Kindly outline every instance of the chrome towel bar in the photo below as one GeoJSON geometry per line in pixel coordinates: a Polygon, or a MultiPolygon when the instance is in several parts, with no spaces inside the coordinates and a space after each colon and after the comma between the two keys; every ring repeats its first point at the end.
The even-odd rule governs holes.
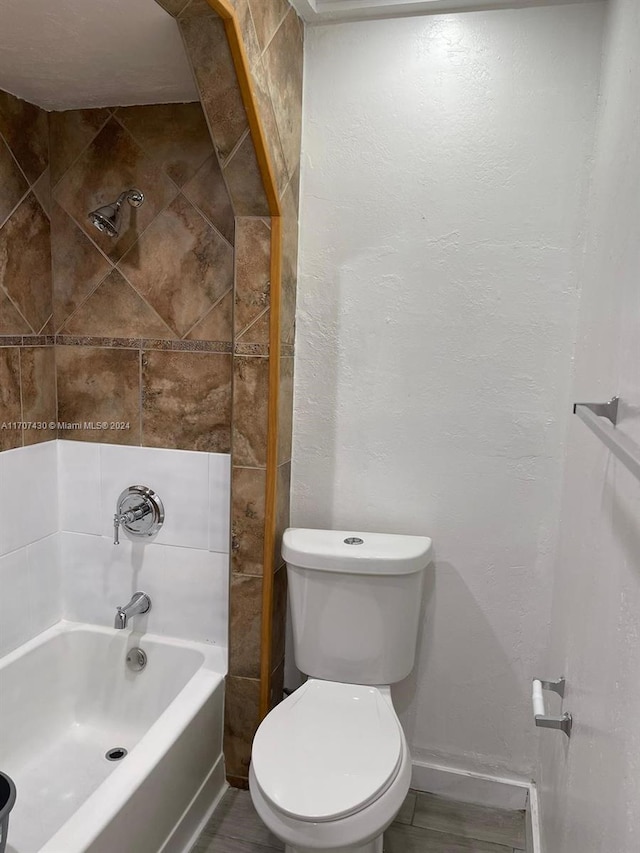
{"type": "Polygon", "coordinates": [[[557,729],[561,730],[570,738],[572,723],[572,717],[570,713],[566,712],[561,716],[556,716],[546,715],[543,690],[554,692],[564,698],[565,681],[564,677],[554,681],[541,679],[534,679],[532,683],[532,700],[535,725],[539,727],[557,729]]]}
{"type": "Polygon", "coordinates": [[[614,426],[617,424],[619,396],[615,396],[606,403],[576,403],[573,408],[574,414],[578,414],[583,419],[583,411],[578,411],[579,407],[582,410],[588,410],[594,415],[607,418],[614,426]]]}
{"type": "Polygon", "coordinates": [[[636,478],[640,479],[640,448],[637,443],[616,428],[618,413],[619,396],[615,396],[607,403],[600,404],[592,403],[578,403],[574,405],[574,412],[629,470],[636,478]]]}

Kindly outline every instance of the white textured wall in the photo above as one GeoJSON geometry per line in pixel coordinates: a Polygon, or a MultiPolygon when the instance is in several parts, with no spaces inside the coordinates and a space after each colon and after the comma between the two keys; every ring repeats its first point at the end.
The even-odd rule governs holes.
{"type": "MultiPolygon", "coordinates": [[[[574,727],[570,743],[548,732],[540,732],[542,816],[547,853],[637,853],[640,845],[640,485],[577,418],[572,418],[568,441],[568,456],[553,615],[553,639],[545,671],[552,675],[565,673],[569,687],[564,706],[573,713],[574,727]]],[[[575,399],[602,401],[619,392],[624,403],[618,428],[640,442],[640,7],[637,0],[611,0],[591,201],[589,210],[576,363],[575,399]]]]}
{"type": "Polygon", "coordinates": [[[437,756],[464,767],[531,772],[535,750],[530,707],[530,678],[536,673],[547,635],[552,558],[555,542],[578,297],[574,275],[588,160],[592,147],[600,59],[601,3],[337,25],[307,29],[293,477],[293,523],[432,535],[436,552],[415,674],[396,691],[396,700],[415,756],[437,756]]]}

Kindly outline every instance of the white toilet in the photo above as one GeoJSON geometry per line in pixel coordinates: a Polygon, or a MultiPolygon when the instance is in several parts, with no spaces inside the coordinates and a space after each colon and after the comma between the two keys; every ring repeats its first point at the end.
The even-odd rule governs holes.
{"type": "Polygon", "coordinates": [[[421,607],[424,570],[430,561],[431,539],[421,537],[288,528],[283,537],[283,555],[287,564],[296,664],[310,679],[267,715],[257,731],[253,744],[249,781],[253,804],[266,826],[285,843],[287,853],[330,851],[337,853],[382,853],[382,834],[401,807],[410,785],[411,764],[406,741],[391,700],[390,685],[405,678],[413,667],[421,607]]]}

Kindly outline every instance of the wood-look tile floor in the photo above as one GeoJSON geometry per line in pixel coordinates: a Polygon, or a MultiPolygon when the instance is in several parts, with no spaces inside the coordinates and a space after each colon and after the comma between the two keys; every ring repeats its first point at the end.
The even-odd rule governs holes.
{"type": "MultiPolygon", "coordinates": [[[[463,803],[424,793],[410,791],[396,819],[384,835],[384,853],[523,853],[525,846],[525,828],[524,811],[510,811],[463,803]]],[[[254,810],[249,792],[231,789],[226,794],[193,849],[192,853],[273,853],[284,850],[284,846],[263,824],[254,810]]]]}

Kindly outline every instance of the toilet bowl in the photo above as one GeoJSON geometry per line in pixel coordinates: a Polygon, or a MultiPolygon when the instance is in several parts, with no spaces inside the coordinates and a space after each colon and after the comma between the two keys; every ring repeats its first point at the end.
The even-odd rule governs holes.
{"type": "Polygon", "coordinates": [[[390,685],[405,678],[413,667],[421,606],[424,570],[430,561],[431,541],[425,537],[314,530],[288,529],[283,536],[283,553],[287,566],[296,665],[310,677],[304,684],[271,711],[261,723],[253,742],[248,785],[256,811],[268,828],[285,843],[287,853],[326,851],[333,853],[382,853],[382,834],[398,812],[410,787],[411,763],[405,736],[392,704],[390,685]]]}
{"type": "Polygon", "coordinates": [[[392,705],[389,688],[355,685],[310,679],[270,713],[260,727],[254,740],[249,780],[251,795],[257,812],[269,829],[286,843],[288,853],[306,853],[310,851],[332,851],[336,853],[382,853],[382,832],[391,823],[405,799],[410,783],[411,765],[405,737],[392,705]]]}

